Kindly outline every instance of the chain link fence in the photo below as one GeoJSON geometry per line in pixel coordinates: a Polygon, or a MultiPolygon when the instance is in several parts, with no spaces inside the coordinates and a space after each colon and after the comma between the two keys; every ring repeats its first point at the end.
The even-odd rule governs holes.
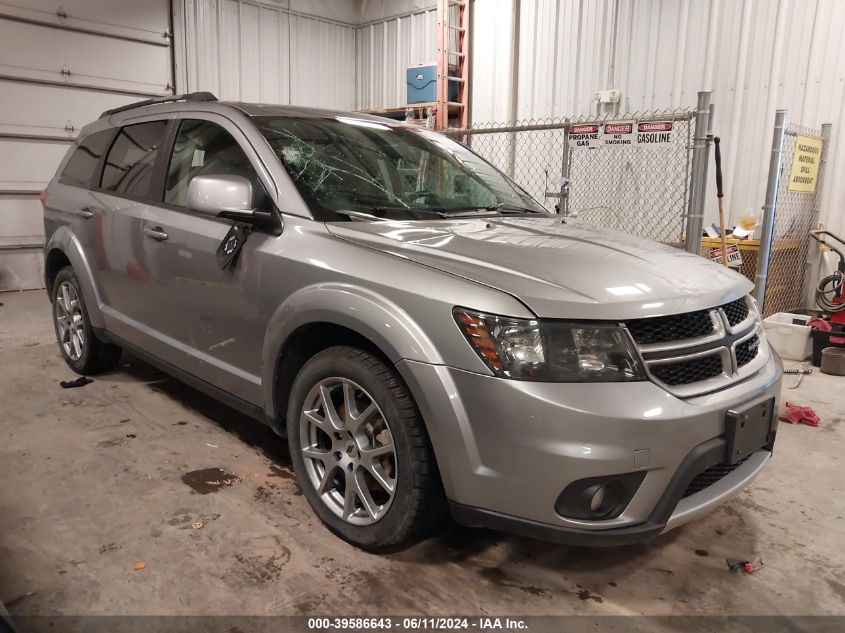
{"type": "Polygon", "coordinates": [[[809,231],[816,227],[820,189],[824,175],[823,164],[824,139],[822,130],[807,127],[797,124],[789,124],[784,134],[781,159],[777,201],[775,210],[768,269],[763,305],[763,315],[767,316],[779,312],[788,312],[806,306],[807,278],[807,261],[810,245],[809,231]],[[800,179],[800,167],[805,155],[812,157],[814,148],[818,148],[817,162],[818,174],[812,191],[801,191],[800,180],[796,184],[795,175],[800,179]],[[797,170],[793,174],[794,164],[797,170]]]}
{"type": "Polygon", "coordinates": [[[446,133],[462,138],[477,153],[508,175],[548,209],[564,214],[570,222],[607,228],[682,247],[690,193],[693,126],[696,113],[692,108],[621,115],[592,115],[562,119],[531,120],[508,124],[488,124],[464,130],[450,130],[446,133]]]}

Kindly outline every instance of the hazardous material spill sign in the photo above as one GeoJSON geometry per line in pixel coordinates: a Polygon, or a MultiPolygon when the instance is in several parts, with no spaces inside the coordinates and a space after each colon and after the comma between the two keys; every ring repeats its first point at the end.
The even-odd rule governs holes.
{"type": "Polygon", "coordinates": [[[788,191],[802,193],[815,193],[818,177],[823,143],[822,139],[799,135],[796,139],[796,144],[789,178],[788,191]]]}

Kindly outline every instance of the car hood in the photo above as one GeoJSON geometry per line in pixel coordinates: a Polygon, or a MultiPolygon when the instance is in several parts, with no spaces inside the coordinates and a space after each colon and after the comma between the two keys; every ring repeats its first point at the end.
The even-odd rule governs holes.
{"type": "Polygon", "coordinates": [[[482,218],[426,221],[350,222],[327,224],[329,230],[337,237],[399,256],[506,292],[520,300],[540,317],[590,319],[626,319],[679,313],[716,306],[747,294],[753,286],[746,278],[706,259],[672,247],[612,231],[562,223],[561,218],[559,217],[482,218]]]}

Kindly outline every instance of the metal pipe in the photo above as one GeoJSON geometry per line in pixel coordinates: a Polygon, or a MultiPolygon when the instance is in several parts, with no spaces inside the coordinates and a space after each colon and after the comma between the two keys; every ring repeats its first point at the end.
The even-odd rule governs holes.
{"type": "Polygon", "coordinates": [[[780,109],[776,111],[767,182],[765,203],[763,208],[762,232],[758,260],[758,268],[755,283],[754,296],[762,312],[764,312],[764,303],[769,263],[771,252],[779,186],[783,149],[783,141],[787,124],[787,110],[780,109]]]}
{"type": "MultiPolygon", "coordinates": [[[[613,89],[615,86],[616,53],[618,36],[619,12],[620,13],[619,0],[615,0],[612,6],[613,16],[610,40],[609,59],[606,85],[608,89],[613,89]]],[[[613,113],[618,115],[618,112],[613,113]]]]}
{"type": "Polygon", "coordinates": [[[693,151],[691,171],[692,176],[686,222],[686,229],[685,250],[700,255],[702,238],[707,171],[710,144],[708,136],[711,91],[700,91],[698,97],[693,142],[693,151]]]}
{"type": "MultiPolygon", "coordinates": [[[[519,125],[484,128],[451,128],[443,132],[451,136],[456,135],[494,134],[506,132],[537,131],[563,129],[572,124],[567,121],[547,124],[525,125],[519,125]]],[[[667,114],[652,114],[648,116],[636,117],[638,122],[657,121],[684,121],[689,120],[694,116],[689,112],[675,112],[667,114]]],[[[597,118],[604,122],[610,119],[596,115],[597,118]]],[[[619,120],[631,120],[628,118],[623,118],[619,120]]]]}
{"type": "MultiPolygon", "coordinates": [[[[511,53],[510,98],[509,108],[510,112],[509,120],[513,123],[517,123],[518,111],[519,73],[519,45],[521,0],[513,0],[512,11],[511,53]]],[[[510,134],[508,145],[508,174],[511,178],[515,178],[516,166],[516,134],[510,134]]]]}
{"type": "MultiPolygon", "coordinates": [[[[831,137],[832,123],[822,123],[821,128],[821,137],[823,142],[819,165],[819,169],[814,197],[813,215],[810,224],[811,228],[817,228],[820,214],[826,166],[829,155],[829,142],[831,137]]],[[[816,248],[811,248],[815,242],[811,242],[806,252],[803,285],[807,305],[814,305],[816,285],[813,280],[818,277],[819,273],[818,262],[819,264],[820,249],[817,244],[816,248]]],[[[837,251],[841,257],[841,252],[837,251]]]]}
{"type": "Polygon", "coordinates": [[[564,129],[561,166],[560,198],[557,212],[567,218],[569,211],[569,196],[570,164],[569,133],[570,127],[568,124],[564,129]]]}

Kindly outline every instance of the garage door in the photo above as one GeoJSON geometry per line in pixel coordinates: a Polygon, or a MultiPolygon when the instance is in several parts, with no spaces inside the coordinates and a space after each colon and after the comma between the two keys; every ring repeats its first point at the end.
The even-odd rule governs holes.
{"type": "Polygon", "coordinates": [[[81,127],[97,117],[104,110],[144,98],[169,94],[173,83],[169,0],[16,0],[0,1],[0,290],[42,287],[41,249],[44,241],[41,209],[38,196],[81,127]]]}

